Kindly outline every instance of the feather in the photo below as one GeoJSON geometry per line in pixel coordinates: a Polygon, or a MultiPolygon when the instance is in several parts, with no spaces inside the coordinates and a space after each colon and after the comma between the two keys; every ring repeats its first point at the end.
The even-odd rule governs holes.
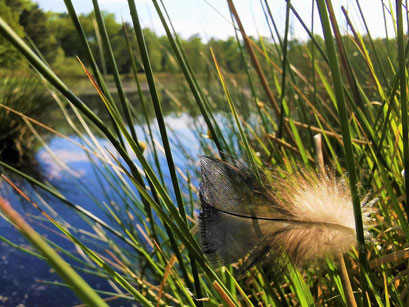
{"type": "Polygon", "coordinates": [[[248,257],[239,269],[239,275],[246,272],[249,268],[258,263],[262,263],[277,271],[282,270],[288,261],[300,267],[307,262],[340,252],[344,252],[356,244],[354,216],[350,192],[345,182],[330,175],[320,177],[311,172],[301,171],[296,174],[288,174],[284,177],[263,173],[261,181],[257,179],[253,172],[243,164],[233,160],[226,162],[210,157],[200,156],[201,172],[200,196],[202,208],[199,218],[200,222],[201,243],[203,251],[211,260],[218,264],[231,264],[242,258],[248,257]]]}

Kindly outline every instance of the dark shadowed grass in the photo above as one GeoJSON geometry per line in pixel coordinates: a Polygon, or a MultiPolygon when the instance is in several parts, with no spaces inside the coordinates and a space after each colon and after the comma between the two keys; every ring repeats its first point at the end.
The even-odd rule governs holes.
{"type": "Polygon", "coordinates": [[[0,118],[0,160],[9,163],[15,167],[36,174],[37,178],[40,176],[35,159],[36,144],[30,132],[23,119],[18,115],[5,108],[10,108],[28,115],[42,121],[47,121],[44,111],[49,110],[53,101],[46,88],[42,86],[41,82],[35,79],[34,75],[27,72],[20,74],[15,74],[11,73],[5,74],[0,78],[0,103],[1,107],[0,118]],[[42,101],[42,104],[38,104],[37,101],[42,101]]]}

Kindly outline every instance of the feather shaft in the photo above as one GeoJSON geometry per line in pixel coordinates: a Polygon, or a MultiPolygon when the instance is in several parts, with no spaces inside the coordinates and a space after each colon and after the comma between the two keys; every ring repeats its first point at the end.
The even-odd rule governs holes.
{"type": "Polygon", "coordinates": [[[200,195],[202,210],[199,217],[202,248],[205,254],[217,264],[230,264],[241,258],[246,260],[239,269],[239,273],[244,273],[252,266],[260,262],[277,272],[283,269],[288,261],[299,266],[326,256],[343,253],[356,244],[355,225],[350,192],[345,182],[332,176],[318,176],[306,171],[295,174],[286,174],[285,178],[262,171],[262,183],[244,164],[234,160],[226,162],[213,158],[201,156],[201,178],[200,195]]]}

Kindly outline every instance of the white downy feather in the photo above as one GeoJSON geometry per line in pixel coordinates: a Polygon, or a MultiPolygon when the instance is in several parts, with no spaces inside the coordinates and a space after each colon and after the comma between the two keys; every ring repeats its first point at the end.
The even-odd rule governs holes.
{"type": "Polygon", "coordinates": [[[226,162],[213,158],[201,156],[201,172],[202,180],[200,190],[202,209],[200,217],[201,241],[204,253],[211,259],[222,264],[229,264],[247,256],[246,260],[239,270],[239,275],[252,266],[260,262],[277,271],[283,269],[288,260],[294,264],[300,266],[307,262],[340,252],[344,252],[356,244],[355,223],[350,192],[345,182],[332,176],[320,177],[304,170],[296,174],[286,174],[285,178],[263,174],[262,184],[247,167],[237,162],[226,162]]]}

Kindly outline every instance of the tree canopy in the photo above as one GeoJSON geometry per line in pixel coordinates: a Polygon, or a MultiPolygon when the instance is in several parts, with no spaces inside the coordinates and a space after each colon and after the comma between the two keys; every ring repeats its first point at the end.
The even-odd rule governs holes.
{"type": "MultiPolygon", "coordinates": [[[[80,39],[68,13],[45,12],[30,0],[5,0],[0,3],[0,14],[19,36],[26,38],[50,64],[60,71],[69,71],[77,56],[87,65],[87,56],[80,39]]],[[[189,62],[194,71],[201,73],[213,66],[209,48],[214,50],[219,62],[226,71],[233,73],[240,73],[245,72],[245,66],[238,42],[235,37],[230,37],[224,40],[213,38],[204,43],[199,35],[193,35],[187,39],[178,38],[189,62]]],[[[104,21],[120,74],[128,74],[131,69],[131,62],[125,36],[126,32],[131,45],[131,50],[137,58],[139,58],[135,35],[132,25],[126,23],[122,24],[117,22],[113,13],[102,12],[104,21]]],[[[153,70],[157,72],[169,72],[178,70],[169,41],[165,36],[159,36],[147,27],[143,31],[147,45],[153,70]]],[[[101,71],[108,74],[112,73],[112,68],[105,58],[105,51],[102,44],[94,12],[86,14],[80,14],[79,18],[87,39],[101,71]]],[[[300,71],[308,77],[311,73],[311,61],[306,60],[312,41],[302,42],[293,39],[288,42],[288,60],[300,71]]],[[[14,62],[19,56],[5,39],[0,36],[0,64],[2,68],[10,68],[14,62]]],[[[251,38],[257,46],[269,52],[269,59],[261,55],[260,60],[265,62],[269,60],[281,62],[281,55],[277,52],[282,48],[277,48],[272,39],[264,38],[257,39],[251,38]]],[[[374,39],[373,43],[379,53],[386,54],[392,58],[396,55],[396,48],[387,48],[383,39],[374,39]]],[[[353,54],[357,52],[357,47],[345,38],[347,51],[353,54]]],[[[367,68],[360,60],[354,64],[362,66],[362,78],[365,78],[365,72],[367,68]]],[[[321,37],[316,36],[314,41],[322,45],[323,41],[321,37]]],[[[387,61],[388,57],[379,57],[387,61]]]]}

